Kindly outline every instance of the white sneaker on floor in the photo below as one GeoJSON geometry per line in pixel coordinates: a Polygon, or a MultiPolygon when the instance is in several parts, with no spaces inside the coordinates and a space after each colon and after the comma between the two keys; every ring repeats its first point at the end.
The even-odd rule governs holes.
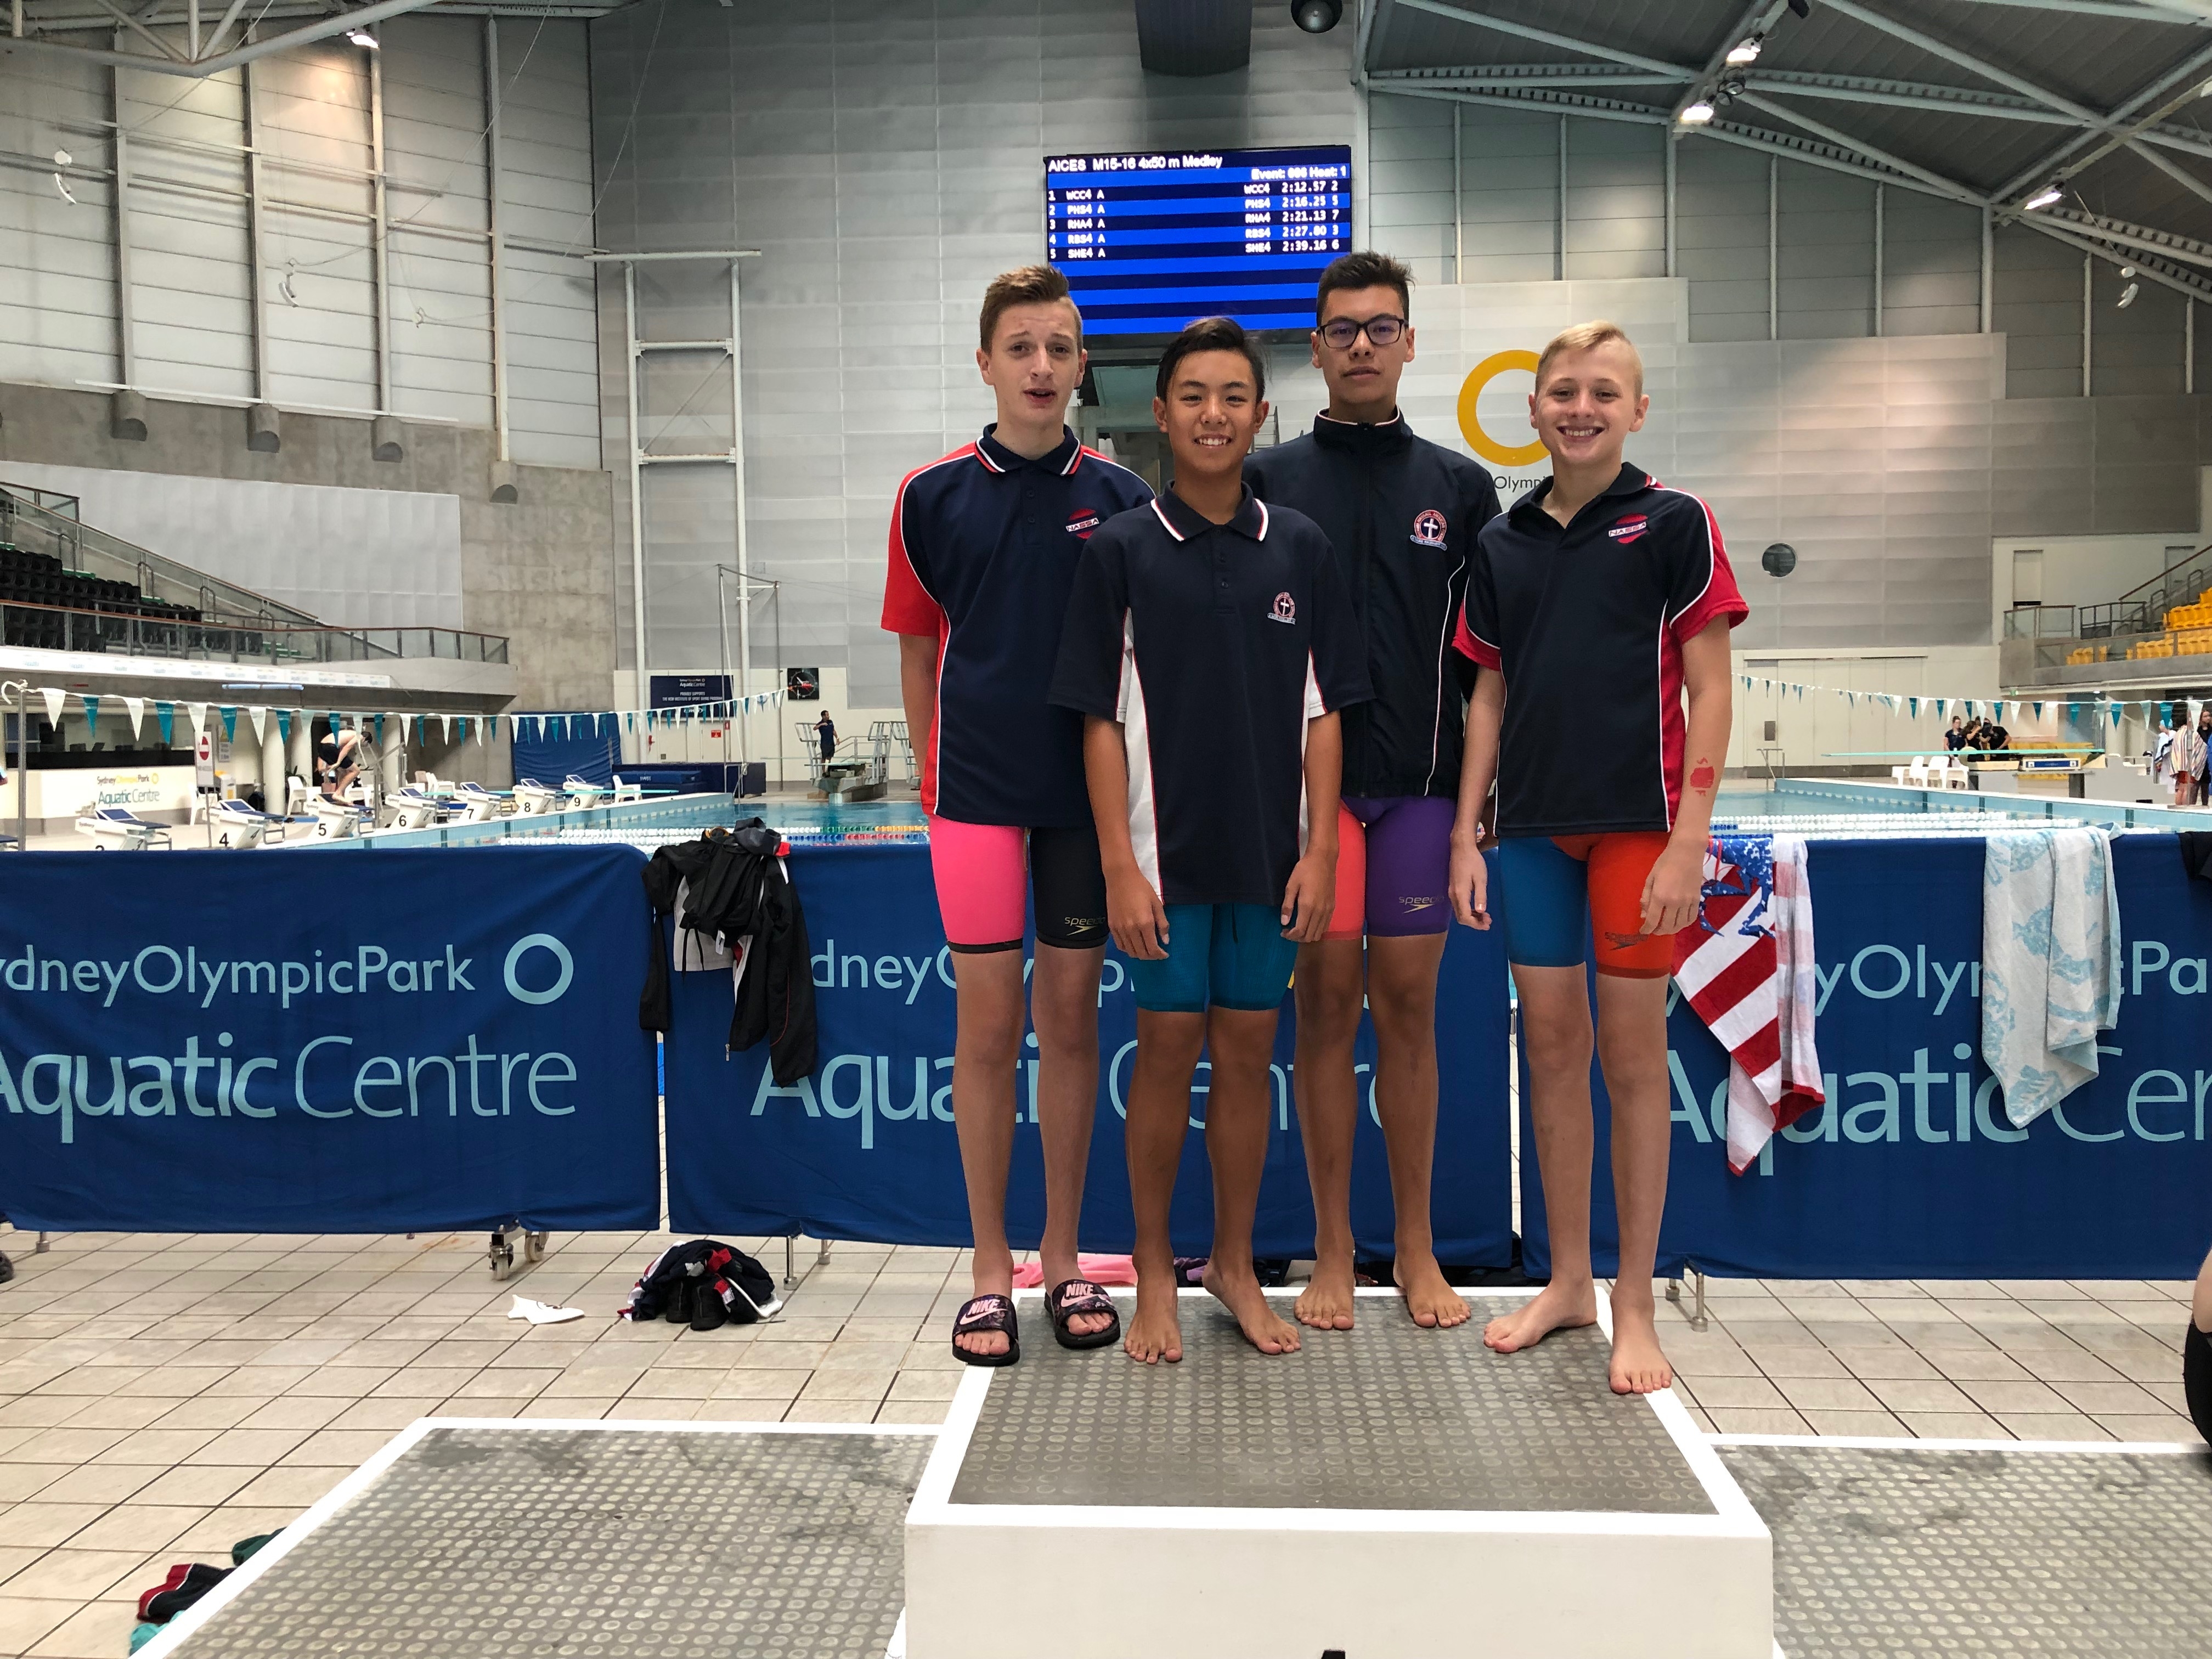
{"type": "Polygon", "coordinates": [[[552,1324],[582,1318],[586,1310],[576,1308],[557,1308],[517,1295],[507,1315],[510,1319],[526,1319],[533,1325],[552,1324]]]}

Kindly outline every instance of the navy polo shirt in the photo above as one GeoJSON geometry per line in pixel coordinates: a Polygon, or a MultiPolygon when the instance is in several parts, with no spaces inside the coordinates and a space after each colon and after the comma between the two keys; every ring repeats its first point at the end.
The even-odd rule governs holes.
{"type": "Polygon", "coordinates": [[[1050,698],[1066,708],[1122,723],[1127,755],[1130,831],[1139,867],[1166,903],[1279,903],[1305,841],[1304,752],[1307,721],[1370,697],[1364,648],[1348,590],[1324,534],[1300,513],[1264,504],[1248,490],[1230,524],[1217,526],[1171,494],[1107,521],[1085,546],[1062,634],[1050,698]]]}
{"type": "Polygon", "coordinates": [[[935,729],[920,736],[924,811],[958,821],[1036,827],[1087,825],[1091,818],[1082,763],[1080,717],[1046,700],[1078,561],[1091,532],[1114,514],[1150,501],[1152,492],[1138,475],[1081,445],[1070,431],[1054,451],[1032,461],[997,442],[992,426],[978,439],[902,480],[891,518],[882,627],[896,634],[932,635],[939,640],[935,729]]]}
{"type": "Polygon", "coordinates": [[[1480,667],[1501,672],[1507,689],[1498,769],[1497,833],[1502,837],[1671,830],[1680,793],[1686,735],[1681,644],[1721,616],[1733,626],[1747,615],[1711,510],[1698,496],[1664,486],[1632,465],[1623,466],[1614,483],[1562,526],[1541,507],[1553,485],[1548,478],[1486,526],[1479,537],[1456,646],[1480,667]]]}

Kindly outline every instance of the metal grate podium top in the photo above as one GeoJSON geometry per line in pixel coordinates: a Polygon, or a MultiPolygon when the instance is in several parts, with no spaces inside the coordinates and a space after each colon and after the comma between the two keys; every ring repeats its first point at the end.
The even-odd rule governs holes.
{"type": "Polygon", "coordinates": [[[1698,1479],[1648,1402],[1612,1395],[1607,1384],[1607,1340],[1596,1328],[1557,1334],[1533,1351],[1502,1357],[1482,1345],[1484,1322],[1524,1300],[1471,1297],[1474,1317],[1450,1332],[1413,1328],[1395,1297],[1362,1298],[1358,1328],[1350,1333],[1306,1331],[1299,1354],[1269,1358],[1253,1352],[1211,1300],[1186,1297],[1181,1308],[1185,1356],[1180,1365],[1135,1366],[1116,1347],[1075,1353],[1046,1340],[1025,1345],[1020,1365],[995,1372],[950,1498],[953,1504],[1052,1504],[1387,1510],[1569,1511],[1709,1516],[1716,1512],[1698,1479]]]}
{"type": "Polygon", "coordinates": [[[505,1424],[429,1428],[343,1506],[320,1519],[177,1645],[181,1659],[397,1659],[415,1656],[502,1659],[882,1659],[899,1619],[903,1595],[896,1566],[903,1516],[933,1442],[927,1433],[720,1431],[693,1424],[615,1428],[505,1424]]]}

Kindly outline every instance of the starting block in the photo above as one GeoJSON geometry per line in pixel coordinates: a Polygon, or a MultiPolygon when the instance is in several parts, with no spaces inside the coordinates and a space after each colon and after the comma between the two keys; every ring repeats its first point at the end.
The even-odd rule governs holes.
{"type": "Polygon", "coordinates": [[[1035,1659],[1044,1631],[1055,1659],[1772,1659],[1773,1571],[1771,1533],[1673,1395],[1616,1397],[1607,1387],[1608,1328],[1560,1332],[1527,1352],[1500,1356],[1482,1345],[1484,1323],[1534,1292],[1476,1295],[1469,1323],[1446,1332],[1413,1327],[1393,1291],[1364,1291],[1355,1332],[1304,1332],[1299,1354],[1261,1356],[1206,1292],[1182,1291],[1181,1364],[1136,1365],[1115,1347],[1077,1352],[1055,1346],[1037,1293],[1021,1297],[1034,1337],[1018,1366],[966,1372],[905,1522],[907,1659],[1035,1659]],[[1126,1585],[1131,1593],[1069,1618],[1071,1583],[1126,1585]]]}

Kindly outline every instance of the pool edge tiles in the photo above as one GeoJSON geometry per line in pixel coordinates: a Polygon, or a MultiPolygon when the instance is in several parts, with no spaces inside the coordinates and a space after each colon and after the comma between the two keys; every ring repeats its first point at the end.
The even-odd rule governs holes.
{"type": "Polygon", "coordinates": [[[935,1429],[905,1425],[423,1419],[411,1425],[140,1651],[146,1659],[285,1659],[305,1651],[344,1652],[351,1659],[391,1659],[422,1652],[468,1653],[471,1659],[538,1659],[548,1628],[562,1629],[564,1652],[653,1659],[709,1651],[744,1659],[883,1659],[901,1614],[897,1529],[935,1429]]]}
{"type": "MultiPolygon", "coordinates": [[[[907,1521],[908,1659],[1032,1659],[1024,1638],[1048,1622],[1057,1659],[1283,1659],[1340,1647],[1364,1659],[1425,1659],[1471,1649],[1504,1659],[1592,1659],[1632,1651],[1642,1659],[1771,1659],[1771,1543],[1767,1530],[1671,1393],[1614,1402],[1605,1379],[1608,1328],[1555,1347],[1540,1389],[1499,1395],[1517,1415],[1546,1415],[1544,1393],[1573,1389],[1627,1414],[1624,1437],[1673,1465],[1669,1487],[1692,1486],[1703,1501],[1662,1507],[1590,1508],[1588,1480],[1556,1507],[1444,1508],[1420,1486],[1419,1451],[1445,1413],[1464,1413],[1480,1432],[1504,1433],[1483,1416],[1484,1377],[1528,1377],[1544,1351],[1434,1368],[1390,1393],[1382,1366],[1301,1371],[1325,1343],[1356,1352],[1364,1339],[1390,1361],[1429,1344],[1480,1344],[1480,1316],[1455,1332],[1414,1330],[1393,1291],[1362,1291],[1360,1330],[1308,1334],[1300,1355],[1264,1358],[1212,1340],[1209,1322],[1224,1319],[1202,1291],[1184,1291],[1185,1377],[1135,1365],[1115,1349],[1063,1356],[1079,1365],[1102,1361],[1088,1389],[1062,1390],[1054,1406],[1081,1420],[1039,1419],[1030,1432],[1053,1444],[1031,1462],[1079,1462],[1095,1447],[1108,1464],[1146,1433],[1147,1389],[1168,1445],[1086,1486],[1094,1496],[1136,1498],[1139,1480],[1184,1475],[1213,1502],[1081,1502],[1085,1480],[1010,1468],[994,1391],[1035,1389],[1060,1358],[1035,1295],[1021,1297],[1037,1338],[1015,1368],[972,1368],[963,1377],[907,1521]],[[1333,1411],[1360,1410],[1366,1420],[1319,1451],[1339,1467],[1291,1490],[1277,1477],[1298,1460],[1272,1454],[1264,1437],[1311,1432],[1316,1419],[1285,1409],[1304,1375],[1333,1411]],[[1144,1584],[1157,1617],[1071,1622],[1063,1618],[1069,1562],[1095,1574],[1144,1584]],[[1298,1600],[1294,1630],[1281,1624],[1283,1571],[1304,1561],[1328,1562],[1324,1594],[1298,1600]],[[1258,1481],[1194,1468],[1206,1435],[1218,1437],[1214,1463],[1259,1462],[1258,1481]],[[1376,1448],[1376,1470],[1346,1472],[1341,1461],[1359,1434],[1376,1448]],[[970,1591],[987,1574],[999,1615],[978,1626],[970,1591]],[[1221,1376],[1243,1376],[1243,1395],[1205,1385],[1209,1355],[1221,1376]],[[972,1454],[994,1461],[988,1480],[963,1478],[972,1454]],[[1115,1389],[1127,1396],[1112,1411],[1081,1407],[1115,1389]],[[1382,1505],[1406,1482],[1424,1507],[1382,1505]],[[1009,1475],[1036,1501],[973,1502],[1010,1494],[1009,1475]],[[1449,1584],[1449,1596],[1407,1595],[1419,1583],[1449,1584]],[[1343,1398],[1348,1381],[1376,1395],[1363,1402],[1343,1398]]],[[[1513,1433],[1552,1437],[1540,1457],[1602,1461],[1605,1417],[1569,1412],[1513,1433]]],[[[1493,1482],[1487,1500],[1532,1501],[1493,1482]]],[[[1464,1475],[1470,1450],[1463,1434],[1452,1453],[1464,1475]]],[[[1471,1297],[1481,1304],[1526,1299],[1523,1292],[1471,1297]]]]}

